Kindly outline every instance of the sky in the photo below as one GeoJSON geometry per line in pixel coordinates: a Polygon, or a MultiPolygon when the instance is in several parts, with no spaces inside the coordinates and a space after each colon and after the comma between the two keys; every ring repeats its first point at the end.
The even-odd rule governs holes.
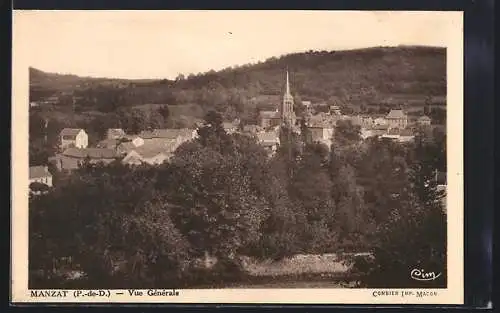
{"type": "Polygon", "coordinates": [[[446,47],[450,32],[456,19],[450,18],[454,13],[448,12],[320,11],[13,11],[13,39],[31,66],[44,71],[85,76],[139,79],[174,78],[181,73],[185,75],[261,61],[274,56],[310,50],[343,50],[377,46],[422,45],[446,47]]]}

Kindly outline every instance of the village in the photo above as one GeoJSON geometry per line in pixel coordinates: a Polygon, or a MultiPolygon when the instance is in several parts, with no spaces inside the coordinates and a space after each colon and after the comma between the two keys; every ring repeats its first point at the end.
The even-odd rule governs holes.
{"type": "MultiPolygon", "coordinates": [[[[280,145],[280,130],[283,125],[291,125],[291,129],[298,134],[302,133],[304,125],[307,129],[307,135],[306,142],[311,143],[321,143],[328,147],[331,145],[337,123],[341,121],[348,121],[359,127],[362,140],[374,137],[385,139],[400,143],[411,142],[414,138],[414,132],[417,127],[430,127],[432,123],[431,118],[425,115],[411,119],[403,109],[393,109],[386,115],[377,114],[353,115],[344,114],[339,106],[331,105],[325,110],[325,103],[313,103],[305,100],[300,103],[305,109],[305,114],[299,117],[294,112],[294,99],[291,93],[289,78],[286,71],[285,91],[280,105],[276,105],[276,110],[263,110],[259,112],[258,124],[251,124],[243,125],[239,119],[223,122],[224,131],[229,134],[238,133],[256,138],[257,142],[265,148],[270,156],[274,155],[280,145]]],[[[119,159],[123,164],[134,166],[143,164],[158,165],[169,161],[178,147],[184,143],[197,138],[198,128],[164,129],[143,130],[137,134],[128,134],[121,128],[107,129],[106,138],[91,147],[86,129],[76,128],[63,128],[59,134],[59,145],[57,154],[49,157],[49,163],[54,164],[59,171],[72,171],[79,168],[86,160],[92,163],[101,163],[108,164],[119,159]]],[[[52,187],[52,176],[46,165],[30,166],[29,174],[30,184],[36,182],[52,187]]]]}

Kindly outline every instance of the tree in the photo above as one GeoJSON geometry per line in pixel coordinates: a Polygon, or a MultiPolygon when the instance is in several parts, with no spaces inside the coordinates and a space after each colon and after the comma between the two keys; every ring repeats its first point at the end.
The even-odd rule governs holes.
{"type": "Polygon", "coordinates": [[[335,143],[342,146],[347,145],[354,143],[359,142],[361,138],[361,126],[353,124],[351,120],[339,120],[336,125],[335,130],[335,136],[334,134],[335,143]]]}
{"type": "Polygon", "coordinates": [[[172,223],[169,216],[170,203],[159,197],[155,188],[155,172],[146,167],[133,170],[118,163],[109,166],[85,164],[63,184],[58,185],[48,194],[30,200],[30,260],[37,260],[29,267],[56,273],[58,268],[52,269],[54,261],[70,256],[86,275],[86,280],[80,282],[80,288],[115,288],[126,285],[141,288],[157,288],[169,284],[177,284],[179,278],[188,263],[189,246],[172,223]],[[41,257],[33,257],[33,253],[42,253],[41,257]]]}
{"type": "Polygon", "coordinates": [[[120,123],[125,132],[132,134],[137,134],[141,131],[145,129],[147,124],[147,116],[142,110],[138,109],[123,109],[118,112],[119,120],[120,118],[120,123]]]}
{"type": "MultiPolygon", "coordinates": [[[[403,288],[422,287],[422,282],[411,279],[410,274],[412,269],[443,274],[439,278],[433,281],[425,282],[427,287],[446,287],[446,218],[441,200],[442,195],[437,192],[432,175],[435,162],[432,150],[432,141],[426,140],[424,134],[417,134],[415,145],[408,152],[409,167],[401,172],[402,167],[406,162],[399,156],[393,156],[393,167],[399,171],[393,171],[393,175],[386,174],[386,180],[396,182],[401,185],[398,192],[394,193],[394,185],[391,190],[386,189],[388,185],[379,180],[377,192],[389,195],[392,199],[383,200],[380,196],[375,202],[382,203],[390,209],[384,213],[388,218],[378,219],[379,225],[374,237],[377,239],[373,252],[373,258],[367,260],[361,259],[355,261],[355,268],[362,273],[361,281],[365,287],[373,288],[380,287],[403,288]]],[[[376,165],[371,166],[381,171],[381,167],[376,165]]],[[[397,152],[396,148],[389,151],[397,152]]],[[[378,152],[379,158],[384,158],[378,152]]]]}
{"type": "Polygon", "coordinates": [[[360,281],[363,287],[370,288],[420,288],[424,286],[428,288],[442,288],[446,286],[446,218],[442,211],[432,207],[426,208],[420,206],[416,200],[403,203],[402,207],[391,212],[389,220],[378,229],[376,236],[380,241],[373,250],[373,258],[366,259],[358,258],[355,262],[355,270],[361,273],[360,281]],[[442,274],[436,280],[424,282],[413,280],[410,275],[413,269],[442,274]]]}
{"type": "Polygon", "coordinates": [[[225,131],[223,124],[222,116],[218,113],[214,111],[209,111],[206,116],[204,125],[198,129],[198,140],[203,147],[209,147],[215,151],[225,154],[230,152],[232,147],[231,138],[225,131]]]}
{"type": "Polygon", "coordinates": [[[265,199],[259,196],[252,188],[252,179],[246,172],[245,165],[239,158],[232,155],[224,155],[210,147],[202,147],[195,149],[184,148],[181,152],[176,154],[172,161],[173,169],[171,173],[175,182],[170,196],[176,207],[172,212],[174,221],[180,230],[187,238],[198,255],[202,255],[205,251],[222,259],[236,255],[243,248],[247,245],[258,240],[260,226],[266,215],[267,207],[265,199]]]}

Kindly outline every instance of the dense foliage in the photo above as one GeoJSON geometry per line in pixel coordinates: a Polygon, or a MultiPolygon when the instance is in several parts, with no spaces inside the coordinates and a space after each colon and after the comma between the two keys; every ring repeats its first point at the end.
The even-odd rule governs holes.
{"type": "Polygon", "coordinates": [[[283,141],[278,152],[271,159],[254,138],[237,134],[228,135],[223,129],[221,116],[213,112],[208,114],[197,138],[180,146],[171,161],[158,167],[143,166],[129,167],[116,162],[107,166],[86,164],[74,173],[62,176],[50,192],[30,197],[30,286],[49,286],[57,281],[61,261],[70,258],[72,266],[77,266],[88,276],[78,284],[98,288],[118,286],[137,287],[167,287],[192,285],[209,278],[232,279],[241,274],[239,259],[242,255],[277,259],[297,253],[321,253],[346,251],[374,251],[374,263],[364,269],[361,261],[355,264],[365,284],[372,285],[385,281],[384,275],[406,278],[393,285],[405,285],[409,267],[425,266],[436,271],[445,271],[446,226],[440,200],[431,177],[434,169],[443,170],[445,136],[436,132],[432,134],[422,131],[415,144],[400,145],[389,141],[360,140],[359,129],[350,124],[339,124],[331,151],[322,144],[306,144],[297,136],[291,136],[290,142],[283,141]],[[215,256],[221,261],[211,270],[200,270],[197,262],[207,256],[215,256]]]}

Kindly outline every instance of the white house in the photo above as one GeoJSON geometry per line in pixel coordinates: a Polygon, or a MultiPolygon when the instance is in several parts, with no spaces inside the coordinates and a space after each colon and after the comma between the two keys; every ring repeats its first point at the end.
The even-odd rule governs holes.
{"type": "Polygon", "coordinates": [[[329,120],[321,120],[313,119],[309,121],[308,127],[308,136],[307,141],[311,143],[313,142],[325,144],[326,146],[330,147],[334,132],[334,123],[329,120]]]}
{"type": "Polygon", "coordinates": [[[403,129],[407,127],[408,123],[408,119],[407,115],[402,111],[404,110],[394,110],[394,109],[390,111],[386,117],[386,119],[390,128],[396,128],[403,129]]]}
{"type": "Polygon", "coordinates": [[[29,182],[30,184],[35,182],[42,183],[50,187],[52,187],[52,176],[47,167],[45,166],[33,166],[29,168],[29,182]]]}
{"type": "Polygon", "coordinates": [[[430,117],[423,115],[425,116],[421,116],[417,121],[418,124],[421,125],[431,125],[431,118],[428,118],[430,117]]]}
{"type": "Polygon", "coordinates": [[[78,148],[87,148],[88,144],[88,136],[86,132],[82,129],[64,128],[60,133],[60,146],[62,150],[64,149],[73,147],[78,148]]]}

